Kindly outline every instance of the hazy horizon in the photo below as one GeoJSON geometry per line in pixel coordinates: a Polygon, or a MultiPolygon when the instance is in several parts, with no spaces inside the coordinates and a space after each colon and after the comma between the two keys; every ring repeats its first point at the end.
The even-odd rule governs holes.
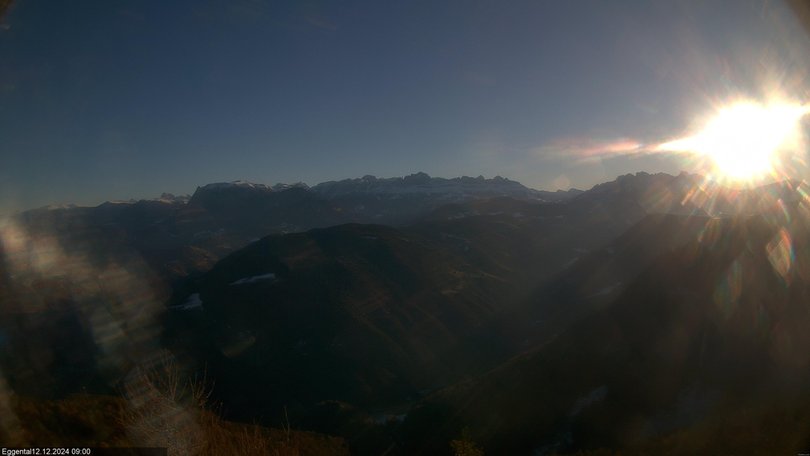
{"type": "MultiPolygon", "coordinates": [[[[191,190],[177,192],[161,191],[157,188],[157,193],[135,197],[123,198],[106,198],[99,196],[100,199],[90,200],[86,202],[66,201],[56,201],[39,206],[21,208],[14,211],[16,213],[24,212],[28,210],[51,206],[68,205],[75,205],[79,207],[92,207],[105,202],[133,201],[155,199],[159,198],[162,194],[167,193],[176,196],[191,196],[199,188],[209,184],[239,182],[239,181],[270,186],[287,184],[290,185],[301,183],[305,184],[310,187],[327,182],[338,181],[346,179],[355,179],[364,177],[364,175],[337,179],[329,179],[317,182],[292,181],[286,182],[271,182],[241,179],[214,181],[196,184],[191,190]]],[[[453,176],[443,176],[433,175],[420,170],[414,172],[396,176],[373,176],[379,179],[401,178],[410,175],[421,173],[426,173],[432,178],[437,178],[452,179],[464,177],[483,177],[488,180],[497,177],[502,177],[519,183],[531,189],[543,191],[565,191],[575,189],[582,190],[586,190],[592,187],[582,188],[575,187],[561,188],[536,188],[507,177],[498,175],[488,176],[484,175],[470,176],[465,175],[453,176]]],[[[5,216],[10,214],[0,212],[0,216],[5,216]]],[[[618,175],[608,180],[613,180],[620,176],[618,175]]]]}

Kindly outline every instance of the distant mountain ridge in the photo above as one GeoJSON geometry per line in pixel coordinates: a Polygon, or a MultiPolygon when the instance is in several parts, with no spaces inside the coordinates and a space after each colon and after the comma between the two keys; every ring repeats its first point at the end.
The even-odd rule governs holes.
{"type": "Polygon", "coordinates": [[[540,191],[528,188],[517,182],[499,176],[489,179],[479,176],[474,178],[466,176],[451,178],[432,177],[422,171],[405,177],[379,178],[371,175],[367,175],[360,178],[324,182],[312,187],[313,191],[330,199],[356,194],[374,194],[383,195],[406,194],[445,194],[459,196],[508,196],[520,198],[556,200],[563,199],[562,194],[569,193],[573,195],[581,192],[575,189],[568,192],[552,192],[540,191]]]}
{"type": "MultiPolygon", "coordinates": [[[[552,202],[564,201],[583,192],[575,189],[565,191],[559,190],[554,192],[534,190],[514,181],[499,176],[489,179],[479,176],[474,178],[466,176],[451,178],[432,177],[422,171],[403,177],[381,178],[370,175],[357,178],[323,182],[311,187],[304,183],[266,185],[243,181],[213,183],[198,187],[189,200],[190,204],[199,203],[215,194],[257,198],[286,190],[295,189],[307,191],[318,197],[333,202],[342,210],[362,214],[369,211],[365,206],[370,204],[376,216],[386,208],[378,207],[382,201],[402,206],[400,200],[410,200],[406,203],[420,208],[435,207],[444,204],[479,198],[508,197],[519,199],[552,202]]],[[[396,207],[398,211],[408,213],[412,207],[396,207]]]]}
{"type": "MultiPolygon", "coordinates": [[[[513,180],[499,176],[493,178],[461,176],[453,178],[433,177],[422,171],[402,177],[381,178],[368,174],[363,177],[321,182],[311,187],[304,182],[267,184],[238,180],[227,182],[214,182],[198,186],[192,195],[175,195],[171,193],[162,193],[160,197],[148,199],[108,200],[107,203],[124,204],[133,204],[139,201],[157,201],[169,203],[192,203],[196,194],[198,200],[202,195],[217,192],[241,192],[245,194],[264,194],[294,189],[308,190],[321,197],[331,200],[347,196],[368,195],[384,196],[414,194],[437,196],[445,196],[450,200],[469,198],[506,196],[517,198],[551,201],[561,201],[582,193],[579,189],[548,191],[533,189],[513,180]]],[[[44,206],[33,210],[49,209],[53,210],[84,207],[92,207],[70,203],[44,206]]]]}
{"type": "Polygon", "coordinates": [[[777,201],[794,201],[801,192],[810,193],[802,182],[785,182],[744,190],[726,189],[697,175],[682,173],[678,175],[640,173],[624,175],[586,191],[575,190],[548,192],[534,190],[505,178],[463,177],[448,179],[417,173],[399,178],[377,178],[373,176],[327,182],[310,187],[303,183],[267,185],[240,181],[208,184],[197,188],[192,196],[165,194],[153,200],[107,202],[95,207],[53,206],[23,212],[12,218],[11,222],[38,235],[51,234],[69,244],[99,245],[100,238],[117,245],[126,239],[125,245],[136,250],[162,275],[177,278],[209,269],[218,258],[268,234],[298,232],[346,223],[369,223],[404,226],[429,218],[437,219],[501,213],[546,216],[551,212],[569,217],[612,221],[608,225],[615,236],[648,213],[664,213],[721,216],[778,210],[777,201]]]}

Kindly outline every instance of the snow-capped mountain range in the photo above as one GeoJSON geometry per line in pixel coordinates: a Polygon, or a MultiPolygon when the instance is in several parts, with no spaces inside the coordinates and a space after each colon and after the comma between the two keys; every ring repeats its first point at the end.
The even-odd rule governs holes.
{"type": "Polygon", "coordinates": [[[388,197],[420,195],[438,196],[451,200],[480,197],[508,196],[518,198],[551,201],[558,201],[579,193],[579,190],[559,191],[553,192],[534,190],[514,181],[499,176],[489,179],[482,176],[474,177],[465,176],[453,178],[432,177],[422,171],[403,177],[379,178],[370,174],[357,178],[323,182],[312,187],[302,182],[290,184],[281,183],[270,185],[241,181],[213,183],[198,187],[197,192],[235,191],[258,192],[282,191],[294,188],[309,190],[321,197],[331,200],[346,197],[354,197],[362,195],[371,195],[388,197]]]}

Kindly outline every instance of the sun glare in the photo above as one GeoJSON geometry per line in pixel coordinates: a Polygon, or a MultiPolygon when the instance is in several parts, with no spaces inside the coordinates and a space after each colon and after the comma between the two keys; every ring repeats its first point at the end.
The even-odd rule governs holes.
{"type": "Polygon", "coordinates": [[[659,145],[660,150],[685,151],[709,159],[713,172],[726,179],[738,181],[753,180],[775,172],[779,166],[780,152],[795,146],[800,118],[810,111],[810,107],[802,105],[785,103],[766,105],[753,102],[740,102],[722,108],[695,135],[659,145]]]}

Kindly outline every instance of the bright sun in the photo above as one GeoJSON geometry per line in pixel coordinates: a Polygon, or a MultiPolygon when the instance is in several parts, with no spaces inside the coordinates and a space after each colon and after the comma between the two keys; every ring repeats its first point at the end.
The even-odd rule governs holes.
{"type": "Polygon", "coordinates": [[[778,160],[777,153],[796,137],[800,118],[810,111],[810,107],[796,104],[777,104],[765,105],[752,102],[740,102],[720,109],[695,135],[660,145],[660,150],[687,151],[709,159],[718,175],[731,180],[752,180],[773,172],[778,160]]]}

